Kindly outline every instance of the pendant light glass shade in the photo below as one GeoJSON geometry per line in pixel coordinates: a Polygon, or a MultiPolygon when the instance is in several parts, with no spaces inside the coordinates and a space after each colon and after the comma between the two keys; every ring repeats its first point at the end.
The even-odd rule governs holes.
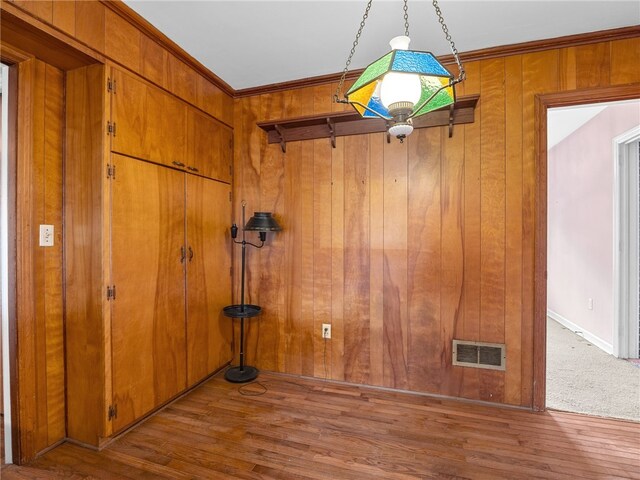
{"type": "Polygon", "coordinates": [[[280,231],[282,230],[280,226],[276,220],[272,216],[271,212],[254,212],[254,216],[250,218],[244,227],[244,231],[257,231],[261,232],[276,231],[280,231]]]}
{"type": "MultiPolygon", "coordinates": [[[[394,49],[369,65],[346,93],[347,99],[362,116],[368,118],[382,117],[390,120],[394,118],[394,105],[400,104],[404,107],[410,109],[407,118],[419,116],[455,103],[455,91],[452,83],[455,77],[429,52],[408,50],[399,45],[395,38],[391,43],[394,49]]],[[[408,37],[401,37],[406,39],[406,47],[408,47],[408,37]]]]}

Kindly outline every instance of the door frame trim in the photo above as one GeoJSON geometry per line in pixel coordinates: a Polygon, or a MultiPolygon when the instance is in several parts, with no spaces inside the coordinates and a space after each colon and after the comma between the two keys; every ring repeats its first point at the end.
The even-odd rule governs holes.
{"type": "Polygon", "coordinates": [[[639,125],[613,139],[614,183],[614,290],[613,354],[619,358],[638,358],[638,338],[639,334],[638,309],[638,186],[639,173],[638,169],[640,130],[639,125]]]}
{"type": "Polygon", "coordinates": [[[533,336],[533,391],[532,408],[536,411],[544,411],[546,407],[546,323],[547,301],[547,110],[550,108],[635,99],[640,98],[640,83],[619,86],[591,88],[572,91],[535,95],[534,144],[536,164],[535,210],[534,275],[534,313],[533,336]]]}

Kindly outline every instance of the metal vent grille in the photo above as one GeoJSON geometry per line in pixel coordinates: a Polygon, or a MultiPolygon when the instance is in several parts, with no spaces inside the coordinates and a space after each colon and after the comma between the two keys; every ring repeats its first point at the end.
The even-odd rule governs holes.
{"type": "Polygon", "coordinates": [[[505,363],[506,359],[505,352],[505,345],[488,343],[453,340],[453,365],[480,368],[500,370],[505,370],[505,363]]]}

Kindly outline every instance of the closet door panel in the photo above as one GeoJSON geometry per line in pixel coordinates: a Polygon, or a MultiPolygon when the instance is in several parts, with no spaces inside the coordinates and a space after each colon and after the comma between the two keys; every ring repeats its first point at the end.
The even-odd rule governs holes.
{"type": "Polygon", "coordinates": [[[113,400],[117,408],[117,416],[114,420],[114,431],[118,431],[163,402],[174,396],[186,387],[184,261],[181,255],[185,237],[184,216],[184,174],[174,170],[133,159],[113,154],[112,163],[115,167],[115,177],[112,181],[111,277],[116,289],[115,298],[111,300],[112,316],[112,344],[113,400]]]}
{"type": "Polygon", "coordinates": [[[195,109],[189,109],[187,113],[187,168],[194,173],[230,183],[232,178],[231,169],[233,154],[233,131],[228,127],[195,109]]]}
{"type": "Polygon", "coordinates": [[[113,74],[116,84],[115,91],[112,95],[112,119],[115,124],[115,132],[112,136],[112,151],[173,167],[179,167],[185,163],[187,106],[162,90],[135,77],[114,69],[113,74]]]}
{"type": "Polygon", "coordinates": [[[218,369],[231,360],[231,319],[224,317],[221,313],[222,308],[231,303],[230,248],[231,242],[229,230],[231,217],[230,186],[227,184],[187,174],[187,241],[189,249],[187,265],[187,306],[188,382],[190,386],[218,369]]]}

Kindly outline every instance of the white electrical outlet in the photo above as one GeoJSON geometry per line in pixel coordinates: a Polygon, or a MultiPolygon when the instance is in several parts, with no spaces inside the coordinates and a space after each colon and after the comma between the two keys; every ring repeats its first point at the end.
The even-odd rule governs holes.
{"type": "Polygon", "coordinates": [[[327,324],[325,323],[323,324],[322,325],[322,331],[321,329],[322,338],[327,339],[331,339],[331,324],[327,324]]]}
{"type": "Polygon", "coordinates": [[[40,225],[39,236],[39,246],[48,247],[54,245],[54,225],[40,225]]]}

